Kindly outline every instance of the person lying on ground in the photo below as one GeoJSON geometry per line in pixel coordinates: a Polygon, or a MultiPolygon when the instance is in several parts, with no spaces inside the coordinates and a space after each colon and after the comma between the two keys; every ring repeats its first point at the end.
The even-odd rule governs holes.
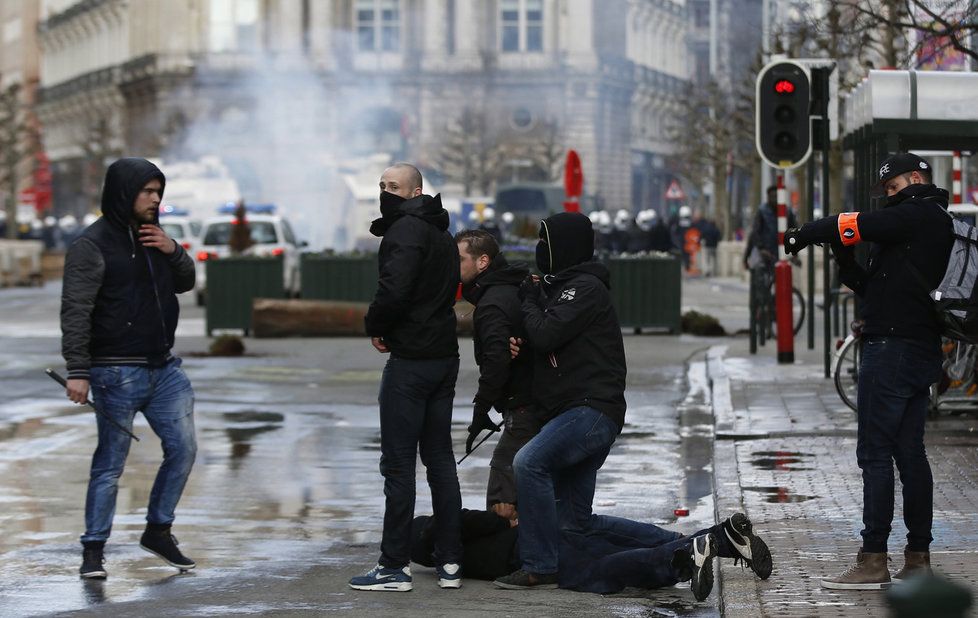
{"type": "MultiPolygon", "coordinates": [[[[750,520],[743,513],[737,513],[719,524],[687,536],[652,524],[604,515],[595,516],[611,520],[601,531],[585,534],[564,531],[560,534],[558,569],[559,588],[602,594],[614,593],[629,587],[652,589],[670,586],[689,580],[694,597],[701,601],[709,596],[713,583],[712,560],[717,557],[742,561],[762,579],[767,579],[772,572],[773,561],[766,543],[754,533],[750,520]]],[[[492,512],[463,509],[461,515],[463,552],[462,565],[467,578],[493,580],[520,564],[517,519],[505,519],[492,512]]],[[[431,567],[436,565],[433,554],[437,522],[433,516],[417,516],[412,525],[411,561],[422,566],[431,567]]]]}

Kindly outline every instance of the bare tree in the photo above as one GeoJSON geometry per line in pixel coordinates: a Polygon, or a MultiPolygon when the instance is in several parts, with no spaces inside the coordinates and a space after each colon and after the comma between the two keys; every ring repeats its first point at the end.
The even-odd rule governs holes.
{"type": "MultiPolygon", "coordinates": [[[[971,0],[944,0],[940,3],[927,0],[829,0],[832,6],[855,16],[859,23],[882,29],[886,33],[917,34],[916,44],[909,50],[912,55],[927,43],[935,53],[952,49],[978,62],[978,50],[975,45],[975,38],[978,33],[978,4],[971,0]]],[[[888,40],[885,35],[881,41],[885,55],[895,60],[894,40],[888,40]]],[[[896,61],[889,66],[899,66],[896,61]]]]}
{"type": "Polygon", "coordinates": [[[18,187],[21,180],[21,168],[25,157],[29,155],[29,128],[27,122],[27,110],[21,95],[21,87],[14,83],[0,94],[0,191],[5,196],[6,230],[6,237],[10,239],[17,238],[17,221],[18,187]]]}
{"type": "Polygon", "coordinates": [[[448,178],[461,184],[466,195],[471,195],[476,188],[484,194],[489,192],[501,169],[503,159],[499,142],[490,128],[488,118],[484,110],[466,106],[459,116],[447,124],[444,139],[437,155],[437,161],[448,178]]]}
{"type": "Polygon", "coordinates": [[[737,168],[749,173],[758,160],[753,148],[754,127],[753,106],[753,89],[741,84],[735,84],[733,93],[725,91],[715,79],[689,86],[680,98],[677,113],[671,116],[672,123],[667,126],[667,135],[676,149],[669,162],[675,173],[697,187],[709,184],[712,188],[715,210],[711,215],[717,219],[724,237],[728,237],[732,227],[731,213],[728,203],[727,179],[737,168]]]}
{"type": "Polygon", "coordinates": [[[100,206],[101,186],[108,166],[112,160],[119,157],[121,153],[117,145],[116,132],[107,116],[99,115],[86,125],[81,136],[76,141],[83,154],[83,165],[81,191],[87,204],[87,209],[91,212],[97,211],[100,206]]]}

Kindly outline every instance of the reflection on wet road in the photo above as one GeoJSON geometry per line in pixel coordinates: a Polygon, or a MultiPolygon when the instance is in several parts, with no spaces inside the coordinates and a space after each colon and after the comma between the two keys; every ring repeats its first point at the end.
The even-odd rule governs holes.
{"type": "MultiPolygon", "coordinates": [[[[0,351],[0,375],[9,386],[0,415],[0,616],[19,616],[96,607],[104,604],[194,593],[213,587],[225,597],[252,578],[292,580],[314,565],[350,564],[349,547],[363,546],[361,559],[349,567],[353,572],[374,561],[383,513],[382,478],[379,473],[379,427],[375,401],[382,360],[359,340],[266,342],[260,355],[231,359],[186,356],[184,366],[195,387],[198,458],[173,526],[184,552],[198,561],[198,569],[182,576],[138,548],[151,486],[161,455],[158,441],[140,416],[134,429],[144,440],[134,444],[120,486],[114,529],[106,551],[107,582],[81,582],[78,577],[85,488],[96,435],[92,415],[60,398],[41,372],[44,366],[60,366],[56,337],[17,339],[19,350],[0,351]]],[[[682,365],[637,368],[630,374],[628,423],[598,478],[596,511],[663,523],[674,523],[673,510],[682,505],[693,513],[679,522],[687,532],[712,519],[709,418],[695,400],[676,411],[686,389],[682,365]]],[[[482,508],[493,438],[458,467],[465,507],[482,508]]],[[[454,439],[462,448],[476,376],[470,349],[462,348],[463,367],[456,399],[454,439]]],[[[218,605],[195,608],[194,615],[313,610],[317,607],[248,607],[218,605]]],[[[318,611],[342,609],[349,599],[324,589],[318,611]]],[[[419,464],[417,512],[430,512],[430,496],[419,464]]],[[[183,342],[203,350],[205,340],[183,342]]]]}

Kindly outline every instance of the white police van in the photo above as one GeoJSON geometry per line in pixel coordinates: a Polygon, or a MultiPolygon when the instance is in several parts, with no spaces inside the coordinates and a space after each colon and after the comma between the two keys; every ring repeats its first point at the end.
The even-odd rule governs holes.
{"type": "MultiPolygon", "coordinates": [[[[292,296],[298,295],[300,287],[299,270],[299,252],[307,243],[298,241],[288,220],[277,214],[275,206],[271,204],[246,205],[246,220],[249,226],[252,245],[242,254],[250,256],[283,256],[285,290],[292,296]]],[[[196,284],[197,303],[202,306],[206,301],[206,262],[230,256],[229,242],[235,219],[236,204],[228,203],[218,209],[219,214],[204,221],[198,248],[195,254],[197,271],[196,284]]]]}

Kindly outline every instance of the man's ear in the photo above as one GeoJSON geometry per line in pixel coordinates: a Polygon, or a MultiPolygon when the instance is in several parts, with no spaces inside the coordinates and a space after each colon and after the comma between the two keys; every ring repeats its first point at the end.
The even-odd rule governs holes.
{"type": "Polygon", "coordinates": [[[910,177],[910,184],[927,184],[921,174],[915,170],[911,172],[910,177]]]}
{"type": "Polygon", "coordinates": [[[491,260],[487,254],[482,254],[478,259],[478,265],[480,272],[488,268],[488,267],[491,262],[491,260]]]}
{"type": "Polygon", "coordinates": [[[420,187],[416,187],[412,194],[412,197],[416,197],[422,195],[424,190],[420,187]]]}

